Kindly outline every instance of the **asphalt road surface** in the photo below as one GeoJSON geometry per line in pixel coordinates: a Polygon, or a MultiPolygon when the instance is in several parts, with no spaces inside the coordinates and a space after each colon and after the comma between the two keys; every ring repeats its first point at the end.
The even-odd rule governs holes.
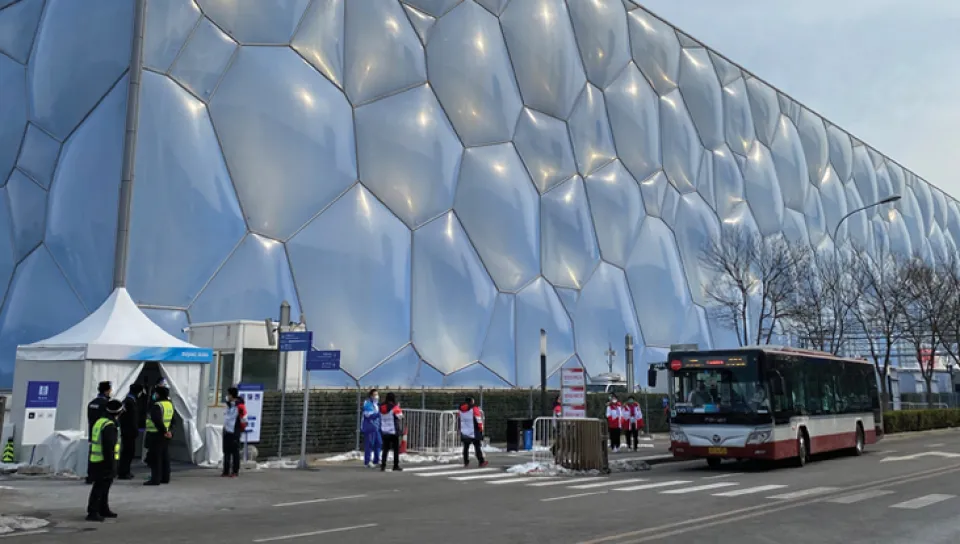
{"type": "MultiPolygon", "coordinates": [[[[131,541],[132,534],[149,539],[151,543],[222,541],[237,543],[367,542],[384,540],[393,543],[451,542],[466,543],[678,543],[797,544],[810,543],[931,544],[960,542],[960,432],[948,431],[890,438],[870,448],[864,457],[837,455],[817,459],[803,468],[753,466],[730,463],[713,470],[698,462],[660,464],[645,472],[620,473],[605,477],[536,478],[506,475],[501,468],[526,459],[499,455],[487,470],[449,465],[409,465],[403,473],[381,472],[349,464],[307,472],[277,470],[243,474],[240,479],[221,480],[215,471],[195,470],[177,474],[171,486],[145,489],[130,482],[119,482],[112,503],[120,518],[100,525],[82,522],[87,487],[80,483],[15,479],[0,482],[0,513],[32,515],[51,521],[45,532],[15,532],[5,538],[18,543],[131,541]]],[[[621,453],[614,459],[635,456],[621,453]]]]}

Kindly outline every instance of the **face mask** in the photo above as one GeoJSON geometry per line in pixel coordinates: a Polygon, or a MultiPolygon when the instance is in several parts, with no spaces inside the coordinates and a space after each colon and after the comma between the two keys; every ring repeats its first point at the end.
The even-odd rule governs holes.
{"type": "Polygon", "coordinates": [[[379,402],[379,396],[373,396],[372,398],[373,402],[379,402]]]}

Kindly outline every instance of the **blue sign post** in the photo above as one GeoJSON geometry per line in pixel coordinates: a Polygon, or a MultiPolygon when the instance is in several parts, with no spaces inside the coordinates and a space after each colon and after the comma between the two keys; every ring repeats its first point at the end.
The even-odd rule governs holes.
{"type": "Polygon", "coordinates": [[[301,332],[294,331],[290,332],[281,332],[279,336],[279,350],[283,352],[310,351],[312,347],[312,331],[305,331],[301,332]]]}
{"type": "Polygon", "coordinates": [[[322,351],[320,350],[307,351],[306,364],[306,369],[308,372],[313,371],[327,371],[340,369],[340,350],[334,350],[322,351]]]}

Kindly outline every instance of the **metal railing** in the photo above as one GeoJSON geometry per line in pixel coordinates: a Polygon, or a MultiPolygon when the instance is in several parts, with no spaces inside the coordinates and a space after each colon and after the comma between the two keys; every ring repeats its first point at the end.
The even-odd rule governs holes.
{"type": "Polygon", "coordinates": [[[534,420],[532,460],[538,463],[552,463],[571,470],[591,470],[608,471],[607,442],[607,426],[604,420],[589,418],[563,418],[541,417],[534,420]]]}
{"type": "Polygon", "coordinates": [[[409,452],[428,453],[448,453],[458,451],[460,446],[460,438],[457,426],[457,412],[453,410],[443,411],[438,410],[404,409],[406,448],[409,452]]]}

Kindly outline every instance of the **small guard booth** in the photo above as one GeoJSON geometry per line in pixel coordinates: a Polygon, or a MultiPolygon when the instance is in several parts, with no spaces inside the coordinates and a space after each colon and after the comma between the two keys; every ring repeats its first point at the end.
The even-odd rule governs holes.
{"type": "Polygon", "coordinates": [[[178,417],[179,432],[175,432],[171,452],[171,458],[192,462],[194,454],[204,445],[197,427],[198,410],[207,370],[212,359],[212,350],[197,347],[171,335],[150,320],[136,305],[124,288],[117,288],[98,309],[73,327],[53,337],[32,344],[18,346],[15,367],[13,399],[10,415],[14,428],[18,460],[25,462],[32,457],[35,464],[49,466],[53,471],[71,470],[84,475],[87,461],[87,405],[97,394],[97,384],[103,381],[112,381],[114,397],[123,399],[132,383],[145,384],[147,388],[153,386],[161,376],[166,379],[178,417]],[[32,444],[23,444],[25,417],[29,415],[27,406],[29,382],[56,384],[55,419],[53,434],[41,443],[35,437],[32,444]]]}

